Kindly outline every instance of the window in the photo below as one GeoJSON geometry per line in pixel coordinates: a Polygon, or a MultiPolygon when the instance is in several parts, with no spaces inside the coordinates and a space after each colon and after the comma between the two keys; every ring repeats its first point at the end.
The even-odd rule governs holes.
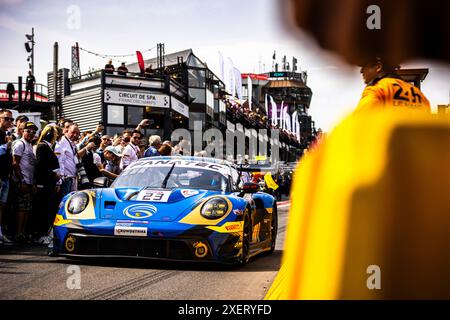
{"type": "Polygon", "coordinates": [[[107,108],[107,120],[108,124],[116,124],[123,125],[124,123],[124,108],[123,106],[115,105],[108,105],[107,108]]]}
{"type": "Polygon", "coordinates": [[[141,121],[143,118],[143,113],[144,109],[141,107],[133,107],[129,106],[127,112],[128,110],[128,119],[127,124],[130,125],[138,125],[141,121]]]}
{"type": "Polygon", "coordinates": [[[189,87],[192,87],[205,88],[206,83],[205,82],[205,70],[199,69],[188,69],[188,83],[189,87]]]}

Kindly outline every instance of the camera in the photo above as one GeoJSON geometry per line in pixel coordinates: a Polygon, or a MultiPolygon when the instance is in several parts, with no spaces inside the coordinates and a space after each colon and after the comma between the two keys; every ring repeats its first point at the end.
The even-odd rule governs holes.
{"type": "Polygon", "coordinates": [[[76,166],[80,190],[87,189],[91,187],[91,185],[88,177],[84,167],[83,163],[78,163],[76,166]]]}

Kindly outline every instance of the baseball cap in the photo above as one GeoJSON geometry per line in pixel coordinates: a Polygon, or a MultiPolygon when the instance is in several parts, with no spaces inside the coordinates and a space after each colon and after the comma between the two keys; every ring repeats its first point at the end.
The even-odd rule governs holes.
{"type": "Polygon", "coordinates": [[[116,148],[113,146],[109,146],[107,147],[106,147],[104,151],[107,151],[112,153],[118,157],[122,157],[122,155],[120,151],[116,148]]]}
{"type": "Polygon", "coordinates": [[[26,122],[24,128],[25,129],[33,129],[37,131],[38,129],[38,127],[32,122],[26,122]]]}

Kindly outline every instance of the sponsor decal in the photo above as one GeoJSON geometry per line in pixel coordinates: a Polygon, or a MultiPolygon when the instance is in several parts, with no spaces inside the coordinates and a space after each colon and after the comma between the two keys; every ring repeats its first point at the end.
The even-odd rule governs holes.
{"type": "Polygon", "coordinates": [[[194,195],[200,194],[199,193],[199,191],[187,189],[183,189],[182,191],[181,189],[181,193],[185,198],[190,197],[194,195]]]}
{"type": "Polygon", "coordinates": [[[72,220],[65,220],[62,215],[58,214],[57,214],[55,218],[54,223],[55,226],[59,226],[67,224],[72,222],[72,220]]]}
{"type": "Polygon", "coordinates": [[[233,230],[240,229],[241,225],[240,227],[240,224],[233,224],[235,225],[231,225],[225,226],[225,227],[227,231],[233,230]]]}
{"type": "Polygon", "coordinates": [[[134,219],[144,219],[152,216],[157,212],[157,208],[155,206],[148,204],[143,204],[145,205],[138,204],[140,205],[132,205],[124,209],[123,213],[127,216],[134,219]]]}
{"type": "Polygon", "coordinates": [[[146,237],[147,235],[147,228],[145,227],[138,227],[126,226],[116,225],[114,229],[114,235],[119,236],[127,236],[142,237],[146,237]]]}
{"type": "Polygon", "coordinates": [[[236,216],[242,216],[244,213],[244,211],[240,209],[234,209],[233,212],[236,216]]]}
{"type": "Polygon", "coordinates": [[[76,239],[74,236],[70,235],[66,240],[65,243],[65,247],[67,251],[67,252],[72,253],[75,251],[75,247],[76,239]]]}
{"type": "Polygon", "coordinates": [[[202,242],[196,242],[195,244],[194,242],[195,253],[196,257],[200,258],[204,258],[207,255],[208,251],[208,247],[202,242]]]}
{"type": "Polygon", "coordinates": [[[215,171],[225,175],[229,173],[229,169],[228,166],[217,163],[205,162],[198,161],[192,160],[155,160],[151,159],[153,160],[141,161],[133,165],[132,168],[137,169],[146,168],[155,166],[160,167],[171,167],[175,163],[175,167],[199,168],[215,171]]]}

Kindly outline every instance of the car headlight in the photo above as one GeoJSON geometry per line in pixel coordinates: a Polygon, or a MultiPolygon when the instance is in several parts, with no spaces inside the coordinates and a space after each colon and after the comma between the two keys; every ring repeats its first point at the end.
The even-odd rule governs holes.
{"type": "Polygon", "coordinates": [[[67,205],[67,211],[71,214],[78,214],[82,212],[87,206],[89,202],[89,196],[84,192],[80,192],[75,194],[69,199],[68,207],[67,205]]]}
{"type": "Polygon", "coordinates": [[[208,219],[216,219],[222,217],[228,210],[228,205],[225,199],[218,197],[214,197],[216,198],[212,198],[204,203],[202,207],[200,212],[202,216],[208,219]]]}

